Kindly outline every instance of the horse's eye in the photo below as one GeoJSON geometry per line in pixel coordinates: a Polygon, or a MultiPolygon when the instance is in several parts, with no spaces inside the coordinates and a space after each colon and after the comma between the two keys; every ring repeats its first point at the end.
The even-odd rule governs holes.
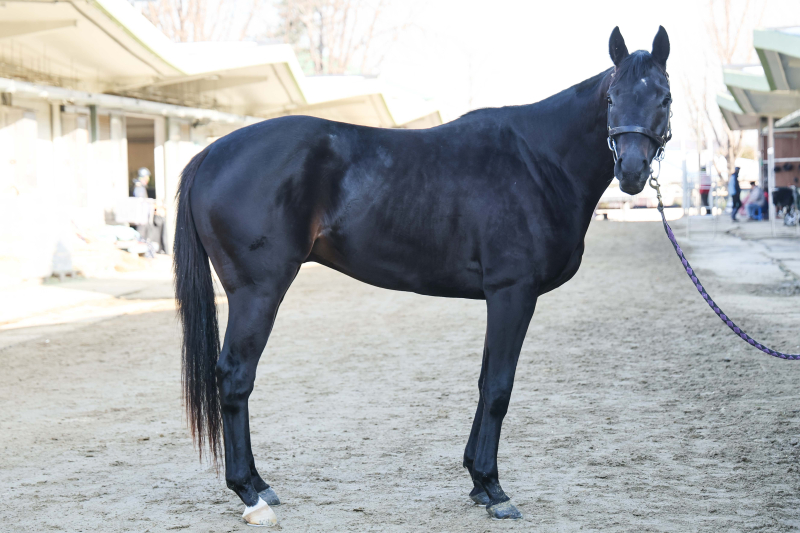
{"type": "Polygon", "coordinates": [[[609,105],[613,105],[613,102],[611,97],[609,95],[607,98],[607,102],[609,105]]]}
{"type": "Polygon", "coordinates": [[[670,105],[672,101],[671,96],[668,95],[663,101],[662,103],[662,107],[666,107],[670,105]]]}

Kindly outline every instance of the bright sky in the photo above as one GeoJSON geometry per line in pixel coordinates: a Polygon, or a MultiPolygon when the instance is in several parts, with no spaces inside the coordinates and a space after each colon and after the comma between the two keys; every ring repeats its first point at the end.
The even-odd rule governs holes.
{"type": "MultiPolygon", "coordinates": [[[[545,2],[514,0],[430,0],[416,13],[414,26],[403,34],[383,63],[381,78],[438,100],[446,120],[459,116],[471,107],[500,106],[535,102],[609,68],[608,39],[614,26],[619,25],[629,50],[650,49],[659,24],[665,27],[670,37],[672,51],[668,63],[675,103],[673,126],[677,137],[689,137],[686,126],[686,105],[682,98],[681,79],[686,78],[700,84],[704,72],[708,72],[709,84],[722,90],[721,73],[711,48],[706,26],[709,13],[704,0],[674,0],[658,2],[639,0],[545,2]]],[[[768,0],[761,25],[767,27],[800,24],[800,7],[796,0],[768,0]]],[[[750,62],[758,62],[753,51],[750,62]]]]}

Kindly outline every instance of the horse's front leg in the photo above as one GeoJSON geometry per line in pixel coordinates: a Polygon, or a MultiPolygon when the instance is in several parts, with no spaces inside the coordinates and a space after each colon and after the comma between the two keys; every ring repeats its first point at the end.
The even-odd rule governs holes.
{"type": "Polygon", "coordinates": [[[522,282],[487,294],[487,308],[488,314],[482,386],[483,413],[477,438],[477,446],[472,472],[474,482],[483,488],[490,500],[486,510],[494,519],[519,519],[521,515],[500,486],[498,475],[497,455],[502,423],[508,408],[518,359],[525,335],[535,308],[537,296],[535,284],[528,282],[522,282]]]}
{"type": "Polygon", "coordinates": [[[485,362],[486,354],[486,347],[484,347],[481,370],[478,382],[479,398],[475,416],[474,417],[469,438],[464,453],[463,465],[468,471],[474,485],[469,495],[470,498],[475,504],[485,506],[489,504],[489,498],[481,485],[475,480],[473,474],[475,457],[477,452],[478,441],[483,415],[484,403],[482,391],[485,378],[485,374],[486,366],[485,362]]]}

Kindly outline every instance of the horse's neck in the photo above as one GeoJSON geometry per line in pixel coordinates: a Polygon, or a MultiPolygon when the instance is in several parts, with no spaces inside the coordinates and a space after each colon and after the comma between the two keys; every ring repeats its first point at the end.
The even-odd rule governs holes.
{"type": "Polygon", "coordinates": [[[576,86],[532,106],[527,111],[529,115],[523,133],[528,139],[528,144],[538,151],[537,156],[549,160],[548,167],[553,169],[553,175],[547,177],[565,190],[578,207],[587,227],[592,213],[604,191],[613,179],[613,159],[607,145],[607,109],[604,102],[610,79],[607,72],[583,83],[589,86],[580,92],[576,86]]]}

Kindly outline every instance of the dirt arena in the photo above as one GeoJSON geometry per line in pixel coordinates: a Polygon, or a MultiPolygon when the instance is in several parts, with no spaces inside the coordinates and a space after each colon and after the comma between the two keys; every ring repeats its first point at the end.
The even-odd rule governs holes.
{"type": "MultiPolygon", "coordinates": [[[[373,531],[794,531],[800,528],[800,364],[769,358],[734,338],[692,289],[658,223],[596,222],[590,230],[582,268],[572,282],[540,299],[523,351],[498,457],[502,484],[525,516],[517,523],[495,522],[466,498],[472,484],[460,463],[475,407],[485,322],[483,302],[439,299],[375,289],[321,267],[304,268],[286,297],[260,368],[251,404],[254,454],[263,477],[274,486],[284,503],[276,509],[283,532],[373,531]]],[[[167,279],[119,299],[155,303],[147,310],[71,327],[38,327],[29,338],[0,349],[0,531],[244,531],[241,503],[209,466],[199,464],[181,413],[178,332],[167,279]]],[[[729,282],[699,267],[704,284],[726,311],[756,338],[785,351],[798,351],[798,292],[729,282]]]]}

